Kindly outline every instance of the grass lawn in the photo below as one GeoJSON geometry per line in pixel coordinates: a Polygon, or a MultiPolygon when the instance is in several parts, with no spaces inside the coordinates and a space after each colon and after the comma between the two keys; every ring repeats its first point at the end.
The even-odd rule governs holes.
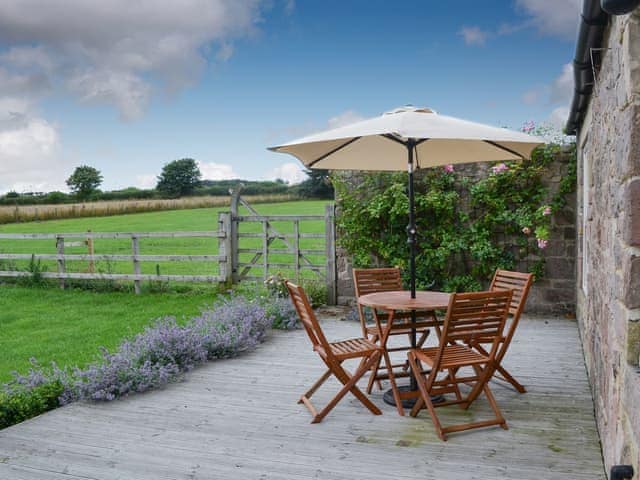
{"type": "MultiPolygon", "coordinates": [[[[38,233],[101,232],[214,231],[218,229],[218,212],[228,211],[228,207],[141,213],[125,215],[57,220],[0,225],[0,233],[38,233]]],[[[140,240],[140,255],[214,255],[218,253],[218,238],[148,238],[140,240]]],[[[163,274],[182,275],[194,274],[209,275],[218,273],[217,262],[141,262],[142,273],[153,274],[159,271],[163,274]]],[[[266,215],[323,215],[327,201],[296,201],[270,204],[259,204],[253,207],[260,213],[266,215]]],[[[56,253],[55,240],[0,240],[0,252],[6,253],[49,254],[56,253]]],[[[110,254],[131,255],[131,241],[127,239],[95,239],[94,244],[95,254],[110,254]]],[[[95,267],[98,272],[109,273],[133,273],[132,263],[128,261],[97,261],[95,267]]],[[[304,233],[324,233],[324,221],[301,221],[300,231],[304,233]]],[[[301,249],[324,249],[324,241],[320,239],[301,239],[301,249]]],[[[67,271],[84,272],[88,267],[87,262],[66,261],[67,271]]],[[[272,254],[269,261],[275,263],[293,263],[293,254],[272,254]]],[[[241,248],[261,248],[261,238],[243,238],[241,242],[241,248]]],[[[275,222],[272,226],[282,233],[293,233],[293,224],[289,222],[275,222]]],[[[240,232],[262,232],[261,223],[241,224],[240,232]]],[[[66,254],[88,254],[86,246],[65,247],[66,254]]],[[[55,261],[43,261],[42,265],[49,271],[56,271],[55,261]]],[[[324,256],[310,256],[313,264],[323,264],[324,256]]],[[[14,261],[16,268],[25,269],[29,261],[14,261]]],[[[279,249],[286,248],[280,240],[276,240],[271,247],[279,249]]],[[[254,255],[243,252],[240,261],[247,261],[254,255]]],[[[241,210],[241,215],[249,212],[241,210]]],[[[0,265],[0,270],[6,269],[0,265]]]]}
{"type": "MultiPolygon", "coordinates": [[[[96,359],[102,346],[113,350],[124,338],[138,333],[154,319],[165,316],[174,316],[179,319],[192,317],[215,298],[215,288],[198,288],[186,293],[145,293],[139,295],[123,292],[99,293],[75,289],[63,291],[56,288],[29,288],[0,284],[0,383],[9,380],[11,370],[27,373],[30,358],[36,358],[40,364],[47,365],[53,360],[60,366],[84,365],[96,359]]],[[[83,218],[0,225],[0,233],[56,233],[93,231],[98,232],[201,231],[217,229],[217,213],[228,208],[206,208],[200,209],[154,212],[106,217],[83,218]]],[[[218,252],[217,239],[180,238],[176,239],[141,239],[140,254],[214,254],[218,252]]],[[[264,215],[323,215],[327,201],[297,201],[274,204],[260,204],[253,207],[264,215]]],[[[15,253],[55,253],[55,242],[51,240],[0,240],[0,251],[15,253]]],[[[162,274],[212,274],[212,263],[166,262],[158,264],[162,274]]],[[[95,240],[95,253],[131,254],[130,240],[95,240]]],[[[131,273],[131,264],[125,262],[109,265],[96,261],[98,271],[131,273]]],[[[324,221],[301,223],[301,233],[324,233],[324,221]]],[[[261,238],[243,239],[242,248],[254,248],[259,247],[261,238]]],[[[68,271],[84,271],[86,264],[68,261],[68,271]]],[[[241,231],[260,232],[262,227],[259,223],[241,226],[241,231]]],[[[293,263],[283,254],[270,256],[270,262],[293,263]]],[[[305,248],[322,248],[323,240],[308,239],[305,248]]],[[[143,267],[143,272],[155,273],[156,263],[147,262],[143,267]]],[[[282,232],[292,232],[292,223],[273,226],[282,232]]],[[[69,247],[66,253],[86,253],[86,247],[69,247]]],[[[49,271],[55,271],[55,264],[51,261],[45,265],[49,271]]],[[[17,266],[24,268],[24,263],[15,262],[17,266]]],[[[243,254],[246,260],[251,254],[243,254]]]]}
{"type": "Polygon", "coordinates": [[[15,370],[25,374],[28,370],[30,357],[36,358],[40,364],[47,365],[54,360],[59,366],[84,365],[97,358],[100,345],[113,350],[124,338],[137,334],[154,319],[166,316],[175,316],[179,321],[197,315],[203,307],[211,303],[215,295],[214,291],[183,294],[166,293],[137,295],[119,292],[103,293],[76,290],[40,289],[0,285],[0,383],[5,382],[11,378],[10,372],[15,370]]]}

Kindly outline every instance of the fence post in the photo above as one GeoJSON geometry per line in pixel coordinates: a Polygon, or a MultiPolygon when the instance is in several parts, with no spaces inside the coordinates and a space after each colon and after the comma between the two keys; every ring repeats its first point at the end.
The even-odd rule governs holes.
{"type": "Polygon", "coordinates": [[[337,282],[336,259],[335,236],[335,209],[334,205],[325,205],[325,222],[326,252],[326,273],[327,299],[328,305],[337,305],[337,282]]]}
{"type": "Polygon", "coordinates": [[[86,242],[88,253],[92,258],[89,260],[88,267],[89,273],[95,273],[95,264],[93,259],[94,251],[94,243],[93,238],[91,234],[91,229],[86,232],[90,235],[87,236],[86,242]]]}
{"type": "Polygon", "coordinates": [[[263,275],[263,279],[266,281],[268,277],[268,263],[269,241],[269,225],[267,221],[263,219],[262,223],[263,227],[263,270],[264,270],[263,275]]]}
{"type": "MultiPolygon", "coordinates": [[[[63,256],[65,248],[64,247],[64,237],[60,236],[56,236],[56,250],[58,255],[63,256]]],[[[57,261],[57,265],[58,273],[63,275],[65,272],[65,262],[64,258],[60,257],[57,261]]],[[[59,285],[61,289],[65,289],[65,279],[60,277],[59,281],[59,285]]]]}
{"type": "MultiPolygon", "coordinates": [[[[140,262],[138,258],[139,252],[139,241],[138,236],[132,235],[131,240],[132,238],[132,246],[133,264],[134,274],[138,275],[142,273],[141,272],[140,262]]],[[[134,290],[136,294],[140,294],[141,289],[140,288],[140,280],[134,280],[134,290]]]]}
{"type": "Polygon", "coordinates": [[[224,255],[225,259],[219,262],[219,273],[226,284],[230,284],[232,281],[232,251],[231,228],[232,222],[231,217],[231,213],[227,212],[220,212],[218,216],[219,231],[224,232],[225,233],[224,237],[218,237],[219,255],[224,255]]]}
{"type": "Polygon", "coordinates": [[[300,285],[300,241],[299,220],[295,219],[293,223],[294,231],[294,261],[295,275],[296,283],[300,285]]]}
{"type": "Polygon", "coordinates": [[[237,218],[239,215],[238,213],[240,200],[240,196],[243,185],[239,183],[235,189],[230,189],[231,199],[231,217],[230,240],[231,278],[233,284],[239,283],[239,255],[238,251],[239,247],[239,223],[237,218]]]}

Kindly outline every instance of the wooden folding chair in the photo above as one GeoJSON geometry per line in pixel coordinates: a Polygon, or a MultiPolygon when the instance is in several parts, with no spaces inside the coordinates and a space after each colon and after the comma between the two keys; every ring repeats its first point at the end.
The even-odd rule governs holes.
{"type": "MultiPolygon", "coordinates": [[[[507,330],[504,341],[501,345],[496,356],[496,375],[493,377],[510,383],[519,393],[526,393],[525,387],[516,380],[501,364],[512,340],[519,322],[533,279],[533,274],[516,272],[498,269],[495,273],[489,290],[512,290],[513,294],[509,310],[511,317],[511,322],[507,330]]],[[[480,343],[476,342],[470,345],[483,354],[487,355],[487,351],[480,343]]]]}
{"type": "Polygon", "coordinates": [[[358,400],[374,414],[378,415],[383,414],[362,392],[356,385],[359,379],[378,362],[382,351],[381,347],[364,338],[356,338],[335,342],[328,342],[313,311],[303,288],[287,281],[286,286],[296,310],[313,346],[313,350],[319,355],[327,367],[326,371],[307,392],[302,395],[298,403],[303,403],[309,410],[313,417],[312,423],[319,423],[348,392],[352,393],[358,400]],[[318,412],[311,402],[311,397],[320,386],[333,375],[344,385],[327,405],[318,412]],[[345,360],[361,358],[360,364],[352,375],[341,366],[345,360]]]}
{"type": "MultiPolygon", "coordinates": [[[[369,268],[367,269],[353,269],[354,284],[357,297],[371,293],[403,290],[400,268],[369,268]]],[[[422,347],[429,334],[431,328],[437,320],[434,312],[416,312],[416,322],[413,322],[412,312],[395,312],[394,321],[388,336],[406,335],[410,341],[413,327],[419,337],[416,344],[418,348],[422,347]]],[[[388,352],[401,351],[407,351],[412,345],[407,345],[390,348],[381,344],[387,354],[380,358],[385,360],[385,367],[380,365],[381,361],[378,362],[369,379],[369,383],[367,387],[367,393],[371,393],[374,382],[381,388],[381,380],[390,380],[388,370],[403,368],[394,372],[395,377],[409,376],[405,364],[391,364],[388,358],[388,352]]],[[[388,312],[372,310],[374,323],[368,323],[363,305],[357,305],[363,336],[373,342],[379,343],[383,337],[382,332],[387,327],[388,312]]]]}
{"type": "Polygon", "coordinates": [[[425,405],[430,414],[439,437],[445,441],[448,433],[495,425],[507,429],[507,423],[500,411],[488,384],[496,365],[496,356],[500,346],[512,295],[511,290],[453,294],[451,297],[440,339],[439,346],[425,349],[411,349],[408,353],[409,364],[416,377],[420,395],[411,412],[414,418],[425,405]],[[466,410],[480,394],[484,392],[495,415],[494,419],[442,427],[434,409],[445,406],[458,404],[466,410]],[[474,340],[483,343],[491,343],[491,350],[485,355],[467,345],[474,340]],[[455,399],[437,403],[432,402],[432,397],[445,394],[455,394],[455,399]],[[465,384],[470,388],[464,396],[458,384],[465,384]],[[431,370],[425,371],[428,366],[431,370]]]}

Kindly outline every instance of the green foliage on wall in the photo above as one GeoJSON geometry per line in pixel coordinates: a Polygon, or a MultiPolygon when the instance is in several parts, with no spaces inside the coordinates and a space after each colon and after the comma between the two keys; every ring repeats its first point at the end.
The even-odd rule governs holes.
{"type": "MultiPolygon", "coordinates": [[[[553,143],[536,149],[530,160],[519,163],[502,163],[492,166],[482,178],[465,176],[463,169],[451,165],[417,172],[416,178],[416,216],[418,232],[417,285],[419,289],[435,289],[449,291],[472,291],[486,286],[496,268],[516,269],[526,260],[529,269],[540,279],[544,274],[544,252],[549,244],[552,214],[566,206],[566,196],[575,190],[575,147],[569,155],[568,175],[561,181],[559,191],[554,195],[544,181],[552,162],[557,161],[561,146],[553,143]]],[[[339,213],[337,220],[340,243],[352,257],[355,267],[398,266],[408,275],[409,252],[406,231],[408,214],[407,177],[405,173],[385,173],[334,174],[332,180],[336,190],[339,213]]]]}

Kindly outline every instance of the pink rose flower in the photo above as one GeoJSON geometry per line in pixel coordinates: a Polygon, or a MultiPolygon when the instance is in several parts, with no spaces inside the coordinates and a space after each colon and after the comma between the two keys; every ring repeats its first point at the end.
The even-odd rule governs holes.
{"type": "Polygon", "coordinates": [[[530,121],[525,122],[522,128],[522,130],[523,132],[528,134],[532,132],[535,128],[535,124],[532,120],[528,120],[530,121]]]}
{"type": "Polygon", "coordinates": [[[444,166],[444,171],[447,173],[453,173],[454,171],[454,166],[451,164],[449,164],[444,166]]]}
{"type": "Polygon", "coordinates": [[[528,227],[524,227],[522,230],[522,231],[525,235],[529,235],[531,233],[531,229],[528,227]]]}
{"type": "Polygon", "coordinates": [[[539,238],[537,241],[538,248],[543,249],[545,249],[548,245],[548,240],[543,239],[539,238]]]}
{"type": "Polygon", "coordinates": [[[551,215],[552,212],[551,207],[546,207],[543,212],[543,214],[544,216],[551,215]]]}
{"type": "Polygon", "coordinates": [[[499,164],[499,165],[491,167],[494,174],[498,174],[509,170],[509,168],[506,164],[502,163],[499,164]]]}

